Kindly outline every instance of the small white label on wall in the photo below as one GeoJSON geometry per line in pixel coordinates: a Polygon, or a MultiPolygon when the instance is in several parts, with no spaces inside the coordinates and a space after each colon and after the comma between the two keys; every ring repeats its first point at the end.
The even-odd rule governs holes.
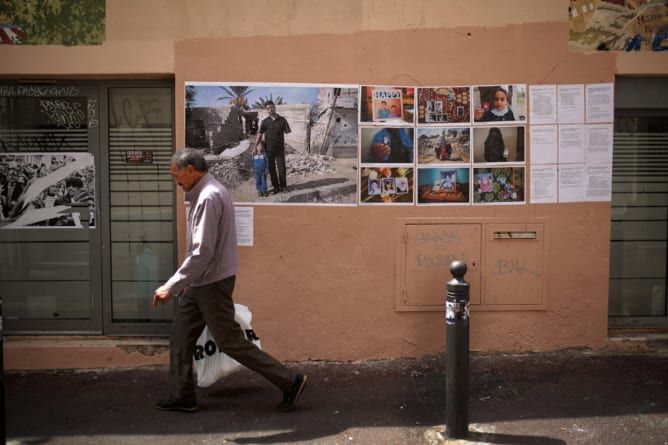
{"type": "Polygon", "coordinates": [[[254,207],[235,207],[235,215],[237,238],[237,246],[253,246],[254,234],[254,207]]]}

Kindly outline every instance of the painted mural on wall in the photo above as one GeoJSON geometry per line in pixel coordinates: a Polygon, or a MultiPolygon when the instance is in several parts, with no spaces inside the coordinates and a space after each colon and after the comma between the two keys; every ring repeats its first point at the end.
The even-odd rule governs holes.
{"type": "Polygon", "coordinates": [[[106,4],[104,0],[0,0],[0,44],[60,45],[70,46],[79,45],[99,45],[103,43],[105,38],[105,24],[106,4]]]}
{"type": "Polygon", "coordinates": [[[186,82],[185,95],[186,110],[185,141],[187,147],[201,149],[209,165],[209,169],[231,192],[236,203],[274,204],[280,203],[303,204],[355,205],[357,201],[358,87],[346,85],[284,84],[251,84],[186,82]]]}
{"type": "Polygon", "coordinates": [[[571,0],[569,9],[570,25],[570,49],[578,51],[600,50],[623,51],[663,51],[668,49],[668,0],[571,0]]]}

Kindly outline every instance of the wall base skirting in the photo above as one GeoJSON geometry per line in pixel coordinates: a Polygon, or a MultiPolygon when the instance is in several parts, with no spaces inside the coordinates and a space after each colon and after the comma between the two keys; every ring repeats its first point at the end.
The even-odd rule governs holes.
{"type": "Polygon", "coordinates": [[[635,332],[626,328],[625,330],[611,330],[606,341],[606,350],[617,352],[653,352],[668,353],[668,330],[663,329],[659,330],[643,331],[635,332]]]}
{"type": "Polygon", "coordinates": [[[161,365],[167,365],[169,361],[169,340],[165,338],[137,337],[128,338],[91,337],[4,337],[4,370],[72,369],[118,368],[161,365]]]}

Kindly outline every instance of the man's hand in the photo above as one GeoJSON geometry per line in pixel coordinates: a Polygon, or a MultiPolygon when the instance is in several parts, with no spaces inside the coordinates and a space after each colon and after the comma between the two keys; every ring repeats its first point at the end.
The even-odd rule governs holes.
{"type": "Polygon", "coordinates": [[[159,303],[166,304],[170,301],[171,293],[169,289],[162,286],[154,291],[153,298],[153,307],[156,309],[159,303]]]}
{"type": "Polygon", "coordinates": [[[385,158],[389,156],[391,152],[391,146],[381,143],[375,143],[370,146],[370,150],[368,158],[369,162],[382,162],[385,158]]]}

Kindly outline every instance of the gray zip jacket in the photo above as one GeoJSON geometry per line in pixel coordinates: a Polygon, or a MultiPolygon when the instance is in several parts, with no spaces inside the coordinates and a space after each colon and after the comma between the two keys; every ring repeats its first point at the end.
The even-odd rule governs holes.
{"type": "Polygon", "coordinates": [[[197,287],[213,283],[237,274],[238,266],[237,244],[234,207],[229,191],[210,173],[208,173],[186,194],[186,198],[191,204],[187,217],[186,257],[179,268],[165,284],[172,294],[178,295],[188,286],[197,287]]]}

